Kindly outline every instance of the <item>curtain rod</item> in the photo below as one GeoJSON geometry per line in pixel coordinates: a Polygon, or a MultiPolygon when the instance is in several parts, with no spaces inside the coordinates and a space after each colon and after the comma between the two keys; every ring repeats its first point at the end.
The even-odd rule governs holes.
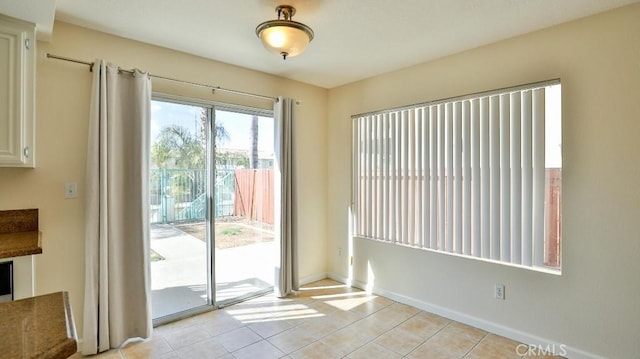
{"type": "MultiPolygon", "coordinates": [[[[277,101],[278,99],[274,97],[252,93],[224,88],[217,86],[181,80],[163,76],[148,73],[149,77],[155,78],[163,80],[196,86],[208,88],[212,89],[213,94],[217,91],[225,92],[233,94],[248,96],[268,100],[277,101]]],[[[86,65],[90,67],[90,71],[93,71],[94,62],[89,62],[56,55],[46,53],[46,57],[48,58],[86,65]]],[[[131,73],[134,71],[122,69],[120,71],[131,73]]]]}

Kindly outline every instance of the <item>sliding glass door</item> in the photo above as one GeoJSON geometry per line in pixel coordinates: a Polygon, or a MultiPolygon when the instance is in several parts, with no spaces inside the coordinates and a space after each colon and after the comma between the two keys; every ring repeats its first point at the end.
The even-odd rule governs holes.
{"type": "Polygon", "coordinates": [[[273,119],[270,112],[237,107],[218,107],[213,104],[186,101],[156,96],[152,102],[150,165],[150,228],[152,307],[154,322],[160,323],[252,296],[272,289],[276,253],[273,247],[273,119]]]}
{"type": "Polygon", "coordinates": [[[215,113],[216,132],[215,165],[215,201],[216,205],[215,226],[215,296],[218,304],[222,305],[258,294],[273,287],[275,259],[277,254],[274,245],[273,225],[274,203],[273,171],[274,153],[273,118],[270,114],[251,111],[243,111],[237,108],[216,108],[215,113]]]}
{"type": "Polygon", "coordinates": [[[169,317],[212,304],[210,293],[211,284],[210,267],[210,239],[208,235],[208,219],[209,169],[207,157],[210,148],[206,129],[211,117],[211,109],[205,106],[161,100],[153,100],[152,105],[150,163],[150,229],[152,309],[154,319],[169,317]]]}

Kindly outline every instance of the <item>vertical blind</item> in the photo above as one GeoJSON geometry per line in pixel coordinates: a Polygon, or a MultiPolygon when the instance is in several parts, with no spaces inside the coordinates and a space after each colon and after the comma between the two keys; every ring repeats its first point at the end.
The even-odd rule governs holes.
{"type": "Polygon", "coordinates": [[[482,94],[353,117],[353,182],[354,236],[531,267],[544,267],[545,215],[545,88],[546,84],[482,94]]]}

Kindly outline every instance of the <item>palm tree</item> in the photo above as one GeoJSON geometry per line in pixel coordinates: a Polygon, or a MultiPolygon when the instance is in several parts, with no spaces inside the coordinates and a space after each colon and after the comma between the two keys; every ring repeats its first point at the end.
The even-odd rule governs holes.
{"type": "Polygon", "coordinates": [[[171,167],[180,168],[202,168],[204,164],[205,156],[204,148],[201,142],[192,135],[190,131],[186,128],[176,124],[163,128],[158,136],[158,140],[153,145],[151,150],[152,158],[159,168],[167,168],[171,167]]]}
{"type": "MultiPolygon", "coordinates": [[[[152,145],[151,154],[152,159],[159,168],[179,168],[188,169],[203,168],[205,163],[206,136],[195,136],[186,128],[176,124],[162,128],[155,143],[152,145]]],[[[214,135],[217,142],[229,139],[229,135],[223,125],[216,125],[214,129],[214,135]]],[[[201,128],[201,133],[204,133],[204,128],[201,128]]],[[[203,125],[206,124],[206,112],[205,115],[205,121],[203,125]]]]}
{"type": "MultiPolygon", "coordinates": [[[[220,142],[231,139],[228,133],[224,126],[216,123],[213,129],[213,136],[215,140],[214,143],[214,148],[216,147],[218,142],[220,142]]],[[[200,138],[203,143],[206,143],[206,128],[208,121],[207,122],[208,116],[208,108],[201,108],[200,119],[201,124],[200,129],[200,138]]]]}

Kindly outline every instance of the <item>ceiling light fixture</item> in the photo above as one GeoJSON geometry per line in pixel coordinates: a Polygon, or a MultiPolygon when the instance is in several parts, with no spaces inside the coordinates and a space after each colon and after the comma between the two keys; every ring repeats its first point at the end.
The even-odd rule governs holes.
{"type": "Polygon", "coordinates": [[[308,26],[302,23],[291,20],[296,11],[293,6],[285,5],[276,6],[276,12],[278,16],[277,20],[272,20],[266,21],[257,26],[256,30],[256,34],[261,40],[265,48],[271,52],[281,56],[285,59],[296,56],[303,53],[314,36],[313,30],[308,26]]]}

